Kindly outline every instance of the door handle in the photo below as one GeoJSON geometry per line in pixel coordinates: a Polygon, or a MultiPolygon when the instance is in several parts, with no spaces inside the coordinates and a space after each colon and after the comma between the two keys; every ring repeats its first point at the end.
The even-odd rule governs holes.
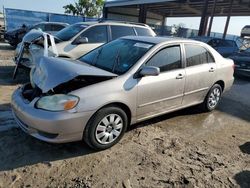
{"type": "Polygon", "coordinates": [[[179,75],[175,78],[178,79],[183,79],[184,77],[184,75],[182,74],[177,74],[179,75]]]}
{"type": "Polygon", "coordinates": [[[209,72],[214,72],[215,70],[214,66],[213,68],[212,66],[209,70],[209,72]]]}

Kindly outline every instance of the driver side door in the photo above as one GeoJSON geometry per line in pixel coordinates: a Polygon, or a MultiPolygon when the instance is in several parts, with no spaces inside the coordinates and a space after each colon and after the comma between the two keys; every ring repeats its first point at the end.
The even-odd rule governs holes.
{"type": "Polygon", "coordinates": [[[154,66],[160,68],[160,74],[157,76],[150,76],[139,78],[138,83],[137,109],[137,117],[139,121],[145,119],[152,117],[159,114],[166,112],[171,109],[179,107],[182,103],[184,93],[185,79],[185,71],[183,67],[182,55],[181,51],[181,47],[178,43],[177,45],[168,46],[160,50],[153,55],[146,64],[146,66],[154,66]]]}

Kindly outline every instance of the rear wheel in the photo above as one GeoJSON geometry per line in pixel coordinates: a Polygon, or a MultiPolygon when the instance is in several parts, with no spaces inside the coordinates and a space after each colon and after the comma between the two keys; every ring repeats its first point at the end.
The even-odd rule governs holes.
{"type": "Polygon", "coordinates": [[[215,84],[210,90],[207,95],[202,105],[203,110],[209,112],[209,111],[213,111],[217,106],[221,98],[222,90],[221,86],[219,84],[215,84]]]}
{"type": "Polygon", "coordinates": [[[99,150],[103,150],[111,147],[117,143],[121,139],[125,132],[127,128],[128,124],[128,119],[126,113],[121,109],[119,107],[111,106],[112,107],[107,107],[100,110],[92,117],[86,126],[83,139],[88,145],[94,149],[99,150]]]}

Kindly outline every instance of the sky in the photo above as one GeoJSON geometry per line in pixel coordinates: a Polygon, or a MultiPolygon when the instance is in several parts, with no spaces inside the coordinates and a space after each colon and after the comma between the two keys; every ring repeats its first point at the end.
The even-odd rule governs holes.
{"type": "MultiPolygon", "coordinates": [[[[0,0],[0,9],[1,13],[4,5],[5,8],[12,8],[30,10],[46,12],[60,13],[64,13],[64,11],[63,6],[76,1],[74,0],[0,0]]],[[[242,28],[246,25],[250,25],[250,17],[232,17],[230,21],[229,27],[228,30],[228,34],[240,35],[240,32],[242,28]]],[[[197,18],[185,18],[185,21],[183,21],[183,18],[168,18],[167,21],[167,25],[171,26],[171,25],[175,24],[184,23],[187,28],[195,29],[199,29],[200,18],[196,17],[197,18]]],[[[218,32],[223,33],[226,20],[226,17],[215,17],[214,20],[212,30],[214,32],[218,32]]]]}

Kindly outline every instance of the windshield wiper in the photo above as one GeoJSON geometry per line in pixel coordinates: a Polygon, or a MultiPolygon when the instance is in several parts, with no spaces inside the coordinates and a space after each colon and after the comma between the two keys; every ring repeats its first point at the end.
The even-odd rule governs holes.
{"type": "Polygon", "coordinates": [[[120,62],[120,49],[118,49],[117,52],[115,59],[115,60],[114,64],[112,68],[112,72],[114,73],[115,69],[120,62]]]}

